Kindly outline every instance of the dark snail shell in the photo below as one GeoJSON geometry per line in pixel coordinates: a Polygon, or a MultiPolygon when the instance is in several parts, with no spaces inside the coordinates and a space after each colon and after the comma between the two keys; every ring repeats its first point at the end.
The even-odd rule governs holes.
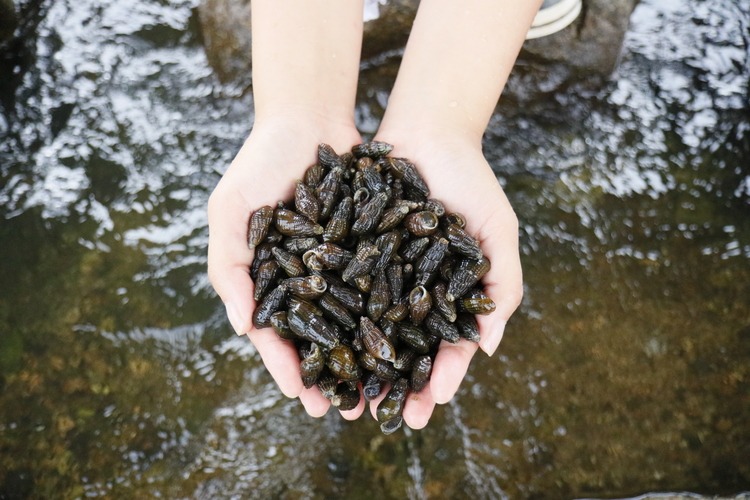
{"type": "Polygon", "coordinates": [[[351,389],[346,387],[346,384],[340,384],[331,400],[331,405],[342,411],[348,411],[354,409],[359,403],[360,399],[360,392],[356,389],[351,389]]]}
{"type": "Polygon", "coordinates": [[[401,416],[408,389],[408,381],[404,378],[400,378],[391,388],[386,396],[377,408],[376,415],[379,422],[384,423],[401,416]]]}
{"type": "Polygon", "coordinates": [[[274,211],[272,207],[268,206],[263,206],[253,213],[250,219],[248,233],[248,247],[252,249],[261,243],[266,236],[273,221],[273,217],[274,211]]]}
{"type": "Polygon", "coordinates": [[[312,188],[314,188],[318,186],[323,178],[325,171],[320,163],[315,163],[306,170],[304,175],[303,180],[306,184],[312,188]]]}
{"type": "Polygon", "coordinates": [[[253,315],[253,324],[258,328],[262,328],[271,326],[271,315],[280,309],[285,297],[286,292],[283,286],[279,285],[270,292],[260,303],[256,308],[253,315]]]}
{"type": "Polygon", "coordinates": [[[336,392],[338,384],[337,378],[326,369],[324,369],[318,379],[316,384],[323,396],[330,400],[332,399],[336,392]]]}
{"type": "Polygon", "coordinates": [[[409,306],[406,301],[402,301],[392,306],[383,314],[383,318],[389,320],[393,322],[400,322],[406,319],[409,315],[409,306]]]}
{"type": "Polygon", "coordinates": [[[411,322],[415,325],[420,325],[432,308],[432,297],[425,287],[421,286],[417,286],[409,293],[409,314],[411,322]]]}
{"type": "Polygon", "coordinates": [[[410,211],[409,204],[402,200],[397,202],[397,204],[383,212],[381,219],[376,228],[376,233],[382,233],[390,230],[398,226],[410,211]]]}
{"type": "Polygon", "coordinates": [[[435,307],[447,321],[452,322],[456,321],[457,314],[455,302],[448,300],[446,296],[447,290],[447,286],[444,282],[440,281],[433,286],[431,291],[435,307]]]}
{"type": "Polygon", "coordinates": [[[296,255],[301,255],[318,245],[319,243],[317,239],[313,237],[300,237],[298,238],[287,238],[282,243],[283,248],[289,252],[296,255]]]}
{"type": "Polygon", "coordinates": [[[454,224],[447,226],[445,233],[450,245],[451,249],[474,260],[480,260],[483,255],[477,240],[468,234],[465,230],[454,224]]]}
{"type": "Polygon", "coordinates": [[[393,145],[380,141],[370,141],[372,142],[356,145],[351,150],[356,158],[366,157],[377,158],[389,154],[393,149],[393,145]]]}
{"type": "Polygon", "coordinates": [[[362,314],[364,311],[364,299],[361,292],[342,283],[330,282],[328,288],[329,293],[341,302],[342,305],[355,314],[362,314]]]}
{"type": "Polygon", "coordinates": [[[305,268],[302,259],[295,255],[279,247],[274,247],[272,251],[274,257],[280,266],[289,277],[302,277],[305,273],[305,268]]]}
{"type": "Polygon", "coordinates": [[[403,322],[397,326],[399,340],[411,347],[415,351],[421,354],[425,354],[429,352],[431,345],[431,343],[428,337],[422,328],[403,322]]]}
{"type": "Polygon", "coordinates": [[[291,340],[295,339],[296,336],[289,326],[287,320],[287,311],[277,311],[271,315],[270,320],[271,326],[280,338],[291,340]]]}
{"type": "Polygon", "coordinates": [[[380,427],[381,431],[384,435],[389,435],[393,433],[399,429],[402,425],[403,421],[403,417],[399,416],[391,419],[385,422],[381,423],[380,427]]]}
{"type": "Polygon", "coordinates": [[[357,324],[347,308],[339,301],[329,293],[324,293],[318,300],[318,304],[328,315],[331,319],[340,325],[349,330],[356,328],[357,324]]]}
{"type": "Polygon", "coordinates": [[[477,314],[484,315],[489,314],[495,311],[496,305],[493,300],[482,291],[477,289],[475,289],[470,291],[459,300],[459,308],[463,311],[473,314],[477,314]]]}
{"type": "Polygon", "coordinates": [[[369,317],[374,321],[378,321],[386,310],[390,304],[390,292],[388,282],[384,272],[380,272],[373,279],[370,292],[370,297],[367,304],[367,312],[369,317]]]}
{"type": "Polygon", "coordinates": [[[351,233],[355,235],[360,235],[374,231],[380,221],[382,215],[388,199],[388,195],[382,191],[373,196],[363,207],[360,214],[351,227],[351,233]]]}
{"type": "Polygon", "coordinates": [[[385,164],[394,174],[398,178],[402,180],[405,184],[425,197],[429,196],[429,190],[425,182],[414,165],[405,159],[397,158],[388,158],[385,162],[385,164]]]}
{"type": "Polygon", "coordinates": [[[340,190],[342,170],[338,168],[334,168],[327,173],[321,182],[316,188],[316,194],[321,205],[320,218],[324,220],[328,219],[334,208],[336,200],[340,190]]]}
{"type": "Polygon", "coordinates": [[[401,255],[404,261],[409,262],[413,262],[417,260],[423,254],[430,242],[429,238],[425,237],[414,239],[410,240],[404,247],[401,252],[401,255]]]}
{"type": "Polygon", "coordinates": [[[349,234],[353,212],[353,201],[351,197],[345,197],[337,206],[331,217],[326,225],[323,235],[323,240],[327,242],[338,242],[344,240],[349,234]]]}
{"type": "Polygon", "coordinates": [[[280,284],[286,288],[288,292],[305,299],[314,299],[319,297],[327,290],[327,282],[320,276],[313,275],[308,276],[289,278],[281,281],[280,284]]]}
{"type": "Polygon", "coordinates": [[[281,208],[277,208],[274,212],[274,223],[277,230],[284,236],[300,237],[315,236],[320,235],[324,232],[322,227],[306,217],[291,210],[281,208]]]}
{"type": "Polygon", "coordinates": [[[279,273],[280,267],[278,263],[275,259],[269,259],[260,263],[257,270],[255,281],[254,299],[259,302],[265,295],[276,280],[279,273]]]}
{"type": "Polygon", "coordinates": [[[382,390],[383,382],[375,373],[369,373],[365,379],[363,385],[363,393],[365,400],[370,401],[378,397],[382,390]]]}
{"type": "Polygon", "coordinates": [[[375,271],[384,271],[394,257],[396,256],[402,240],[402,236],[400,232],[396,231],[390,231],[379,235],[375,242],[380,252],[380,255],[374,267],[375,271]]]}
{"type": "Polygon", "coordinates": [[[404,225],[413,235],[418,237],[427,236],[435,232],[438,227],[438,217],[432,211],[419,211],[421,212],[412,213],[406,216],[404,220],[404,225]]]}
{"type": "Polygon", "coordinates": [[[342,275],[342,279],[346,282],[351,282],[351,280],[360,276],[368,274],[373,268],[380,253],[376,245],[368,243],[361,246],[355,255],[349,262],[342,275]]]}
{"type": "Polygon", "coordinates": [[[480,335],[477,322],[474,316],[470,314],[460,314],[455,323],[459,330],[460,336],[472,342],[478,343],[480,340],[480,335]]]}
{"type": "Polygon", "coordinates": [[[344,345],[337,345],[329,353],[326,365],[334,376],[343,381],[360,379],[361,374],[361,369],[358,365],[354,353],[351,348],[344,345]]]}
{"type": "Polygon", "coordinates": [[[310,304],[303,301],[298,301],[288,308],[287,321],[291,329],[298,337],[318,344],[328,351],[338,345],[339,339],[335,331],[332,327],[310,304]]]}
{"type": "Polygon", "coordinates": [[[417,357],[417,353],[410,349],[400,349],[397,356],[393,363],[394,368],[402,372],[411,370],[415,360],[417,357]]]}
{"type": "Polygon", "coordinates": [[[412,366],[410,383],[411,387],[414,392],[419,392],[428,384],[432,369],[432,359],[428,356],[424,355],[415,359],[412,366]]]}
{"type": "Polygon", "coordinates": [[[312,271],[344,269],[353,258],[352,252],[351,252],[331,242],[325,242],[305,252],[302,259],[305,266],[312,271]]]}
{"type": "Polygon", "coordinates": [[[325,358],[323,352],[317,344],[313,343],[312,342],[310,352],[300,361],[300,367],[301,375],[304,387],[309,389],[315,384],[325,365],[325,358]]]}
{"type": "Polygon", "coordinates": [[[445,208],[442,202],[438,200],[434,199],[428,199],[425,203],[423,209],[427,211],[433,212],[437,217],[443,217],[445,214],[445,208]]]}
{"type": "Polygon", "coordinates": [[[395,349],[393,345],[383,332],[366,316],[362,316],[360,320],[360,338],[367,352],[377,359],[393,362],[395,359],[395,349]]]}
{"type": "Polygon", "coordinates": [[[316,195],[314,189],[309,186],[302,181],[298,181],[296,184],[295,193],[295,208],[298,213],[306,217],[313,222],[317,222],[320,215],[321,207],[316,195]]]}
{"type": "Polygon", "coordinates": [[[446,298],[451,301],[462,296],[484,276],[489,271],[490,267],[489,259],[483,257],[479,260],[468,259],[462,260],[454,270],[453,275],[448,285],[448,289],[446,294],[446,298]]]}
{"type": "Polygon", "coordinates": [[[453,324],[448,322],[437,311],[431,311],[425,319],[425,325],[430,333],[443,339],[451,343],[457,343],[459,339],[459,332],[457,327],[453,324]]]}
{"type": "Polygon", "coordinates": [[[447,253],[449,244],[446,239],[440,238],[431,245],[417,261],[415,267],[417,285],[425,286],[429,284],[435,276],[440,263],[447,253]]]}
{"type": "Polygon", "coordinates": [[[386,268],[386,274],[389,284],[389,288],[391,292],[391,302],[396,305],[400,300],[403,289],[404,278],[403,273],[403,266],[398,263],[393,263],[386,268]]]}
{"type": "Polygon", "coordinates": [[[322,166],[332,170],[337,169],[342,170],[346,168],[346,166],[340,157],[330,145],[321,143],[318,147],[318,161],[322,166]]]}

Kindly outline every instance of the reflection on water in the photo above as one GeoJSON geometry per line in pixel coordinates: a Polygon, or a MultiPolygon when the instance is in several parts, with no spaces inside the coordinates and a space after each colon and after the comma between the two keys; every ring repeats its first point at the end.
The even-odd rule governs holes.
{"type": "MultiPolygon", "coordinates": [[[[374,490],[388,497],[544,498],[633,495],[648,491],[687,490],[727,494],[750,489],[750,367],[750,156],[748,7],[728,0],[643,1],[635,11],[620,70],[602,90],[576,82],[532,99],[518,90],[525,80],[519,67],[488,131],[484,147],[520,218],[526,285],[525,302],[510,324],[499,356],[477,357],[456,400],[437,411],[428,429],[385,437],[369,422],[344,423],[334,412],[319,420],[310,419],[296,402],[282,398],[250,344],[232,335],[205,276],[205,204],[210,191],[249,130],[253,104],[246,91],[219,85],[206,64],[195,28],[195,0],[118,2],[45,2],[37,33],[26,38],[31,56],[16,69],[12,93],[0,97],[0,259],[0,497],[162,496],[184,498],[264,496],[368,498],[374,490]]],[[[364,70],[357,120],[365,134],[376,128],[398,60],[386,60],[364,70]]]]}

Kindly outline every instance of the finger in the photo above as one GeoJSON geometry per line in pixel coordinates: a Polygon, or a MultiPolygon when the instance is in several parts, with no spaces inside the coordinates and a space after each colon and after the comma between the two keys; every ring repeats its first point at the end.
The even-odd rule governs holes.
{"type": "Polygon", "coordinates": [[[485,292],[496,304],[496,310],[490,314],[477,317],[481,338],[479,345],[488,356],[493,356],[503,336],[506,323],[521,302],[523,291],[523,282],[518,243],[518,222],[509,205],[505,209],[495,211],[493,216],[482,226],[480,238],[483,251],[491,263],[490,271],[483,277],[485,292]]]}
{"type": "MultiPolygon", "coordinates": [[[[435,400],[430,389],[431,381],[423,390],[418,393],[410,392],[407,398],[402,415],[406,424],[413,429],[420,429],[425,427],[429,420],[434,410],[435,404],[435,400]]],[[[392,386],[386,385],[378,396],[370,401],[370,412],[373,418],[377,420],[377,408],[384,399],[392,386]]]]}
{"type": "Polygon", "coordinates": [[[209,201],[208,215],[209,225],[208,274],[211,283],[225,305],[228,317],[233,328],[238,335],[249,332],[252,327],[251,319],[254,306],[252,281],[249,275],[249,267],[252,261],[253,253],[248,247],[246,241],[247,227],[250,211],[242,197],[230,190],[228,193],[220,182],[209,201]]]}
{"type": "Polygon", "coordinates": [[[386,396],[391,387],[391,384],[384,384],[378,396],[370,400],[370,412],[373,418],[377,420],[377,408],[386,396]]]}
{"type": "Polygon", "coordinates": [[[430,388],[430,382],[429,384],[418,393],[410,392],[405,403],[403,414],[404,420],[407,426],[413,429],[421,429],[425,427],[429,421],[434,410],[436,404],[430,388]]]}
{"type": "Polygon", "coordinates": [[[299,398],[307,413],[314,418],[319,418],[326,414],[330,406],[330,401],[324,397],[316,387],[312,387],[308,389],[303,388],[299,395],[299,398]]]}
{"type": "Polygon", "coordinates": [[[435,359],[429,385],[432,397],[437,404],[444,404],[451,400],[457,391],[468,369],[471,360],[478,347],[476,343],[471,342],[462,338],[458,343],[454,344],[442,341],[435,359]]]}
{"type": "Polygon", "coordinates": [[[360,399],[358,404],[353,410],[340,411],[340,413],[344,419],[351,421],[358,419],[364,411],[365,407],[365,401],[360,391],[360,399]]]}
{"type": "Polygon", "coordinates": [[[255,346],[269,372],[281,390],[287,397],[294,398],[300,396],[304,388],[301,378],[299,355],[292,342],[281,338],[271,329],[267,328],[259,329],[252,328],[248,336],[255,346]]]}

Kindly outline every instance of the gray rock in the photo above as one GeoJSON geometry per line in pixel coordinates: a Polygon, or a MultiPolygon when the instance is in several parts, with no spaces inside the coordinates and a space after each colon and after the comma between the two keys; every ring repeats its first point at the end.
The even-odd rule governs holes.
{"type": "Polygon", "coordinates": [[[582,12],[573,24],[558,33],[545,37],[525,41],[520,58],[553,63],[564,63],[576,73],[593,73],[603,76],[611,74],[616,67],[619,58],[624,37],[628,27],[630,16],[639,0],[584,0],[582,12]]]}

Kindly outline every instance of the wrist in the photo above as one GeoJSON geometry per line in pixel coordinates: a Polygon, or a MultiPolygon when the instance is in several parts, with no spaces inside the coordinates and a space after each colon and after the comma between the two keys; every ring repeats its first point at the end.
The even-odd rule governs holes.
{"type": "Polygon", "coordinates": [[[421,123],[413,121],[405,121],[397,123],[384,121],[376,134],[375,140],[383,141],[394,145],[394,155],[412,158],[416,158],[441,154],[466,153],[476,153],[481,155],[481,144],[482,134],[475,131],[455,126],[451,124],[442,125],[434,122],[428,123],[421,123]]]}
{"type": "Polygon", "coordinates": [[[390,114],[387,112],[376,134],[376,138],[387,142],[396,141],[394,146],[400,143],[421,144],[427,147],[436,147],[465,148],[481,150],[481,143],[484,132],[484,127],[473,127],[462,121],[449,119],[445,117],[435,116],[415,110],[409,114],[401,116],[396,112],[390,114]]]}
{"type": "Polygon", "coordinates": [[[253,128],[275,128],[316,130],[322,132],[338,132],[342,130],[356,130],[354,121],[353,110],[341,109],[319,105],[284,103],[275,103],[271,105],[256,105],[253,128]]]}

